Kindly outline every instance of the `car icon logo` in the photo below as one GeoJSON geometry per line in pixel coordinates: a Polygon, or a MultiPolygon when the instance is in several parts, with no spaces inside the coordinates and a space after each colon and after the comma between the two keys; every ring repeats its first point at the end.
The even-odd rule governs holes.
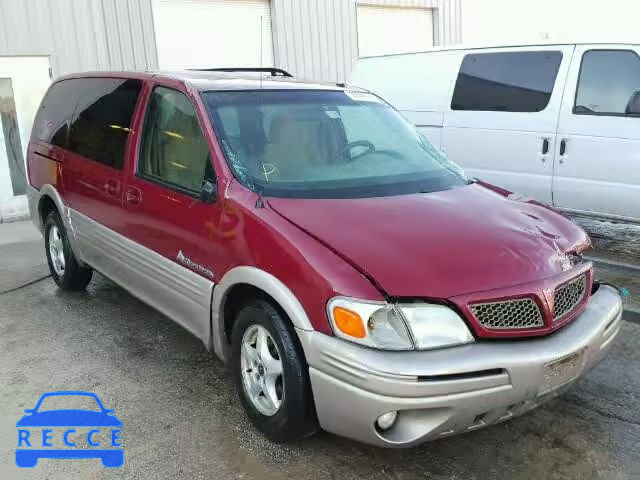
{"type": "Polygon", "coordinates": [[[33,409],[25,409],[25,415],[15,424],[18,429],[18,447],[15,453],[15,462],[18,467],[27,468],[34,467],[40,458],[57,459],[81,459],[100,458],[104,467],[115,468],[122,466],[124,461],[124,453],[121,441],[122,423],[115,415],[113,409],[106,409],[99,398],[95,393],[79,391],[57,391],[43,394],[33,409]],[[92,405],[92,409],[77,408],[47,409],[42,402],[50,403],[53,399],[56,403],[79,399],[92,405]],[[84,448],[81,444],[85,444],[90,448],[84,448]]]}

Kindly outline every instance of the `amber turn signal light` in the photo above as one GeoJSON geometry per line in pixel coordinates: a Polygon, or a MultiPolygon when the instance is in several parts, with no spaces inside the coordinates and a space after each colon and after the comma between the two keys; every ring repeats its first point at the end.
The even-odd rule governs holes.
{"type": "Polygon", "coordinates": [[[333,310],[333,320],[335,325],[343,334],[357,338],[364,338],[366,334],[364,325],[360,315],[348,309],[341,307],[335,307],[333,310]]]}

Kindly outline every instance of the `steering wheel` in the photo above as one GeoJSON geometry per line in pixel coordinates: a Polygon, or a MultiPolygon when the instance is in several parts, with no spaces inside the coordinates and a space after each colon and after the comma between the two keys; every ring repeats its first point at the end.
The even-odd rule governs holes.
{"type": "Polygon", "coordinates": [[[352,161],[365,155],[375,152],[376,148],[372,142],[365,140],[360,140],[356,141],[350,142],[347,145],[336,152],[335,158],[339,158],[354,148],[359,147],[364,147],[367,149],[362,152],[358,154],[354,155],[349,155],[346,157],[346,161],[352,161]]]}

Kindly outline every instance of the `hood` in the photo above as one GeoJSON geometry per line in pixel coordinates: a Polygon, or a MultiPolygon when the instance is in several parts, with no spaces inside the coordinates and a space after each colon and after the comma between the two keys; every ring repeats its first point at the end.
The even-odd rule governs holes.
{"type": "Polygon", "coordinates": [[[360,199],[300,199],[268,198],[269,205],[278,213],[336,252],[370,278],[390,296],[407,297],[446,298],[473,292],[502,288],[542,279],[567,270],[571,265],[567,254],[578,253],[591,245],[584,231],[565,217],[534,201],[502,193],[478,184],[473,184],[441,192],[360,199]]]}

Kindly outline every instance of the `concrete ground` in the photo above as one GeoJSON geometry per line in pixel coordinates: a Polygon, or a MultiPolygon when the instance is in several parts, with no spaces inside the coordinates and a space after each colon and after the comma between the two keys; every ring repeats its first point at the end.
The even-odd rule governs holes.
{"type": "Polygon", "coordinates": [[[630,315],[610,355],[567,394],[522,417],[497,426],[405,450],[381,450],[323,433],[295,445],[273,445],[254,430],[240,407],[229,373],[192,335],[97,274],[85,293],[61,293],[45,275],[42,239],[28,224],[0,225],[0,280],[0,334],[0,478],[141,478],[344,479],[423,479],[615,479],[640,478],[640,324],[630,315]],[[40,460],[36,468],[19,470],[13,462],[17,434],[15,424],[26,408],[32,408],[42,392],[66,389],[93,391],[99,395],[107,408],[113,408],[124,425],[125,465],[119,469],[104,469],[98,460],[40,460]],[[22,273],[22,264],[31,274],[22,273]],[[15,285],[18,279],[27,286],[15,285]]]}

